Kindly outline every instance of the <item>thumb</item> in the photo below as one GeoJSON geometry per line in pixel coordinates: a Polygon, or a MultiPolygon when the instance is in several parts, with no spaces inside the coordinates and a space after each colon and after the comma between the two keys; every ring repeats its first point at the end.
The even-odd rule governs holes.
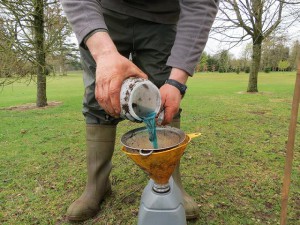
{"type": "Polygon", "coordinates": [[[162,123],[162,125],[166,125],[171,123],[173,119],[174,113],[173,113],[168,109],[166,108],[165,110],[164,119],[162,123]]]}
{"type": "Polygon", "coordinates": [[[148,79],[148,76],[141,70],[135,65],[133,63],[133,65],[128,72],[129,76],[139,77],[141,78],[148,79]]]}

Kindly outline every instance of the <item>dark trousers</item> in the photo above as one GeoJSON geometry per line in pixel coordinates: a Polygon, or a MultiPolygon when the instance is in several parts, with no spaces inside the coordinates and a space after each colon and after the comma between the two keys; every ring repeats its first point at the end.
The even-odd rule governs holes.
{"type": "MultiPolygon", "coordinates": [[[[143,20],[111,11],[105,10],[104,15],[109,34],[120,53],[124,56],[132,59],[133,63],[139,67],[143,72],[147,74],[150,81],[151,81],[159,88],[164,84],[165,80],[169,77],[171,69],[166,63],[174,43],[176,32],[176,25],[161,24],[143,20]]],[[[84,72],[83,78],[84,82],[85,92],[83,100],[83,113],[85,116],[87,123],[92,124],[96,123],[101,124],[116,124],[122,119],[118,119],[108,116],[95,99],[95,78],[96,64],[90,53],[87,49],[80,47],[80,51],[81,55],[84,72]]]]}

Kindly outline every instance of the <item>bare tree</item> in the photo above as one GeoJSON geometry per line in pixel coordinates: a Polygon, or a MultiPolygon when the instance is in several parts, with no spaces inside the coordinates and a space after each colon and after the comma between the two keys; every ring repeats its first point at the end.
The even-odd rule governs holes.
{"type": "Polygon", "coordinates": [[[1,78],[0,85],[6,84],[8,85],[14,82],[19,78],[23,77],[30,72],[30,67],[28,63],[26,58],[20,56],[16,48],[14,48],[15,42],[15,37],[14,32],[16,28],[15,23],[6,19],[0,12],[0,76],[1,78]],[[18,74],[18,76],[14,75],[18,74]]]}
{"type": "Polygon", "coordinates": [[[216,39],[226,42],[230,42],[232,46],[240,44],[241,42],[251,40],[252,42],[252,56],[250,73],[247,91],[250,92],[258,92],[257,84],[261,58],[262,48],[262,44],[264,40],[279,29],[286,28],[292,25],[294,22],[299,20],[299,14],[294,12],[299,12],[294,8],[298,8],[298,4],[293,4],[292,8],[289,3],[298,3],[300,0],[284,0],[286,1],[278,0],[222,0],[220,7],[220,12],[217,18],[212,34],[216,34],[221,35],[216,39]]]}
{"type": "MultiPolygon", "coordinates": [[[[46,85],[47,75],[49,75],[51,66],[47,63],[46,58],[62,49],[66,39],[71,33],[69,26],[65,17],[62,17],[61,8],[57,0],[0,0],[0,14],[4,21],[6,21],[4,28],[6,34],[10,34],[6,37],[11,45],[10,50],[15,53],[17,59],[23,62],[27,65],[30,64],[33,70],[24,71],[32,80],[36,78],[37,92],[36,104],[39,108],[47,105],[46,85]]],[[[20,71],[14,71],[14,73],[20,73],[20,71]]],[[[0,44],[3,39],[0,39],[0,44]]]]}
{"type": "Polygon", "coordinates": [[[300,59],[300,41],[296,40],[297,41],[294,41],[289,57],[289,61],[292,69],[296,70],[297,64],[297,60],[300,59]]]}
{"type": "Polygon", "coordinates": [[[44,1],[42,0],[33,0],[34,11],[33,16],[33,22],[34,40],[33,40],[35,52],[37,80],[37,99],[36,104],[38,107],[42,107],[47,105],[46,89],[46,75],[48,75],[48,71],[46,65],[46,58],[45,49],[44,41],[45,43],[44,26],[44,1]]]}
{"type": "Polygon", "coordinates": [[[267,70],[274,71],[278,70],[278,63],[283,60],[287,60],[289,57],[289,47],[287,47],[287,38],[285,34],[281,35],[283,36],[275,35],[271,35],[265,39],[262,48],[261,69],[267,70]]]}

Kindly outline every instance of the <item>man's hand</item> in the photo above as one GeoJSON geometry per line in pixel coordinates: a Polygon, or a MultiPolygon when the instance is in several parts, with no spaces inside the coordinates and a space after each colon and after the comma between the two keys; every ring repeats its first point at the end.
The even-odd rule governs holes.
{"type": "Polygon", "coordinates": [[[90,51],[96,63],[96,76],[95,95],[96,99],[102,108],[110,115],[114,117],[119,117],[121,109],[120,108],[120,93],[122,82],[126,79],[130,77],[139,77],[147,79],[147,75],[145,74],[136,66],[129,60],[121,55],[117,50],[115,46],[109,36],[107,32],[97,32],[90,37],[87,41],[86,44],[90,51]]]}
{"type": "Polygon", "coordinates": [[[164,117],[162,122],[161,125],[166,125],[172,122],[174,115],[178,112],[182,96],[177,88],[168,84],[165,84],[160,88],[160,92],[162,100],[162,105],[164,112],[164,117]]]}
{"type": "MultiPolygon", "coordinates": [[[[164,111],[164,118],[161,125],[165,125],[171,123],[175,115],[179,110],[180,104],[182,97],[180,91],[175,87],[169,84],[165,84],[160,88],[160,92],[162,100],[162,107],[164,111]]],[[[169,78],[172,79],[176,80],[181,83],[185,84],[188,78],[188,74],[184,71],[180,69],[174,68],[172,70],[169,78]]]]}

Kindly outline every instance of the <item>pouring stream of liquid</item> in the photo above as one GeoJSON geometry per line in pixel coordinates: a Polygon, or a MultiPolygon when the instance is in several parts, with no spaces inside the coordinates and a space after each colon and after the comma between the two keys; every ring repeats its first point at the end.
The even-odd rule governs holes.
{"type": "Polygon", "coordinates": [[[149,135],[149,139],[152,144],[152,145],[154,149],[158,149],[157,135],[156,132],[156,120],[155,122],[156,113],[154,112],[150,112],[146,117],[142,118],[143,121],[146,125],[149,135]]]}

